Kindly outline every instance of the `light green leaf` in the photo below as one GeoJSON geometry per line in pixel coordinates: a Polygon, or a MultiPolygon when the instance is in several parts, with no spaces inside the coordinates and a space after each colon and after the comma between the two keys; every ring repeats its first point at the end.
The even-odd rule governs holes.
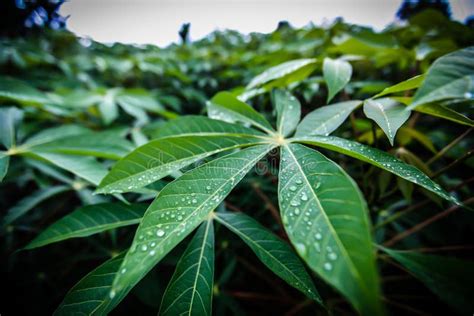
{"type": "Polygon", "coordinates": [[[305,74],[305,76],[298,76],[298,79],[303,79],[313,71],[315,67],[316,59],[299,59],[286,62],[270,68],[266,70],[262,73],[254,78],[248,85],[245,89],[252,89],[278,79],[284,79],[289,76],[295,73],[303,71],[305,74]]]}
{"type": "Polygon", "coordinates": [[[470,126],[474,126],[474,121],[470,119],[464,115],[442,105],[434,103],[430,103],[428,104],[423,104],[418,106],[413,110],[415,111],[441,118],[455,122],[459,124],[470,126]]]}
{"type": "Polygon", "coordinates": [[[163,296],[162,301],[158,315],[212,315],[212,297],[214,273],[214,230],[211,218],[201,225],[180,259],[163,296]]]}
{"type": "Polygon", "coordinates": [[[474,269],[474,262],[460,259],[440,256],[423,254],[410,251],[398,251],[385,248],[381,249],[405,267],[408,271],[425,284],[428,289],[437,295],[445,302],[450,305],[462,315],[470,314],[474,309],[474,291],[471,290],[474,283],[474,275],[472,272],[474,269]]]}
{"type": "Polygon", "coordinates": [[[4,154],[5,153],[0,153],[0,182],[3,181],[3,180],[6,175],[8,171],[10,158],[9,156],[4,154]]]}
{"type": "Polygon", "coordinates": [[[8,149],[16,145],[16,128],[18,124],[23,118],[23,112],[18,109],[14,107],[10,107],[6,108],[0,108],[0,142],[8,149]]]}
{"type": "Polygon", "coordinates": [[[46,94],[27,84],[20,80],[9,78],[4,77],[0,79],[0,99],[3,98],[16,101],[22,103],[33,103],[37,104],[46,103],[50,101],[46,94]]]}
{"type": "Polygon", "coordinates": [[[392,146],[394,145],[394,140],[398,129],[407,121],[410,116],[410,111],[406,109],[406,107],[389,98],[384,98],[375,100],[369,99],[364,102],[363,110],[366,116],[376,122],[381,128],[387,136],[392,146]]]}
{"type": "Polygon", "coordinates": [[[36,151],[67,154],[76,155],[92,156],[111,159],[120,159],[134,149],[132,144],[118,135],[114,132],[105,131],[107,132],[88,132],[81,134],[57,139],[46,143],[44,142],[40,145],[35,145],[31,147],[31,150],[36,151]]]}
{"type": "Polygon", "coordinates": [[[158,262],[204,220],[208,217],[211,211],[215,209],[253,166],[272,149],[274,145],[261,145],[245,149],[214,160],[190,171],[164,187],[146,212],[138,228],[131,248],[127,254],[122,265],[122,273],[115,279],[113,288],[110,294],[111,299],[124,288],[134,285],[158,262]]]}
{"type": "Polygon", "coordinates": [[[204,158],[223,151],[251,145],[261,143],[261,139],[250,136],[244,137],[228,135],[223,134],[218,136],[195,136],[173,137],[165,138],[154,140],[138,148],[118,162],[101,182],[96,193],[120,193],[129,191],[140,188],[156,181],[180,169],[204,158]]]}
{"type": "Polygon", "coordinates": [[[410,90],[418,88],[425,78],[425,74],[422,74],[408,79],[402,82],[396,84],[392,86],[385,88],[384,90],[373,97],[371,98],[374,99],[379,98],[386,95],[401,92],[410,90]]]}
{"type": "Polygon", "coordinates": [[[284,136],[287,136],[291,134],[299,123],[301,115],[301,106],[299,101],[290,93],[284,90],[275,90],[272,95],[273,99],[273,103],[277,113],[277,131],[284,136]]]}
{"type": "Polygon", "coordinates": [[[343,89],[350,80],[352,73],[352,67],[350,63],[344,60],[340,59],[335,60],[328,58],[324,58],[323,65],[323,75],[328,87],[327,103],[329,103],[338,92],[343,89]]]}
{"type": "Polygon", "coordinates": [[[26,140],[22,145],[27,147],[31,147],[47,143],[52,142],[59,139],[64,138],[70,137],[78,135],[82,135],[87,133],[91,133],[91,131],[81,126],[75,125],[63,125],[56,127],[50,128],[37,133],[26,140]]]}
{"type": "Polygon", "coordinates": [[[295,136],[328,135],[339,127],[355,109],[361,105],[362,101],[355,100],[351,101],[347,101],[321,107],[307,114],[298,126],[295,136]]]}
{"type": "Polygon", "coordinates": [[[115,296],[113,300],[109,299],[109,294],[112,283],[124,258],[123,252],[122,254],[110,259],[92,271],[79,281],[68,293],[53,315],[58,316],[83,315],[106,315],[123,299],[130,289],[128,288],[123,290],[115,296]]]}
{"type": "Polygon", "coordinates": [[[152,138],[162,138],[172,136],[207,136],[220,135],[225,136],[230,134],[243,135],[249,135],[266,136],[263,133],[254,129],[248,128],[238,124],[234,124],[201,116],[188,115],[190,116],[185,116],[172,120],[161,126],[152,132],[152,138]]]}
{"type": "Polygon", "coordinates": [[[115,120],[118,117],[119,113],[118,107],[115,101],[115,97],[118,90],[114,89],[109,89],[111,90],[107,91],[100,103],[98,104],[98,108],[100,113],[102,117],[102,119],[105,124],[109,124],[115,120]]]}
{"type": "Polygon", "coordinates": [[[41,189],[32,193],[19,201],[16,205],[11,208],[2,220],[1,227],[4,228],[19,218],[24,215],[35,207],[42,202],[54,196],[64,192],[70,190],[70,186],[51,186],[45,189],[41,189]]]}
{"type": "Polygon", "coordinates": [[[24,249],[32,249],[72,238],[84,237],[115,228],[139,223],[147,207],[142,204],[137,204],[127,205],[119,203],[103,203],[84,206],[65,216],[51,225],[27,245],[24,249]]]}
{"type": "Polygon", "coordinates": [[[232,94],[228,92],[219,92],[209,101],[207,108],[209,117],[211,118],[233,123],[237,121],[253,125],[258,128],[268,133],[272,133],[273,129],[269,122],[259,113],[249,105],[241,101],[232,94]]]}
{"type": "Polygon", "coordinates": [[[432,142],[429,137],[413,128],[407,126],[405,127],[401,127],[398,132],[398,137],[401,139],[400,144],[402,145],[406,145],[412,138],[416,140],[426,148],[432,152],[436,154],[436,150],[432,142]],[[406,139],[407,141],[404,140],[406,139]]]}
{"type": "Polygon", "coordinates": [[[338,290],[349,300],[358,312],[363,315],[383,315],[380,299],[379,283],[366,202],[354,181],[346,174],[342,168],[316,151],[299,144],[290,144],[281,148],[281,159],[278,190],[280,209],[285,230],[298,253],[319,276],[338,290]]]}
{"type": "Polygon", "coordinates": [[[371,164],[390,172],[406,180],[414,183],[432,192],[449,201],[459,204],[456,198],[451,196],[436,183],[422,172],[413,166],[407,164],[385,152],[356,142],[332,136],[314,136],[312,137],[304,137],[293,140],[295,141],[313,145],[329,149],[355,158],[371,164]]]}
{"type": "Polygon", "coordinates": [[[309,275],[306,271],[301,261],[287,244],[252,218],[242,213],[219,212],[215,214],[215,219],[240,237],[252,250],[263,263],[278,276],[310,298],[322,304],[322,301],[309,275]]]}
{"type": "Polygon", "coordinates": [[[474,45],[467,48],[453,52],[438,59],[433,63],[426,74],[426,78],[423,83],[414,96],[412,104],[407,108],[413,109],[422,104],[449,99],[474,99],[474,45]]]}
{"type": "Polygon", "coordinates": [[[106,168],[93,157],[89,157],[77,156],[45,152],[37,151],[33,151],[26,154],[27,155],[37,159],[44,160],[60,168],[70,172],[86,180],[97,186],[107,173],[106,168]]]}

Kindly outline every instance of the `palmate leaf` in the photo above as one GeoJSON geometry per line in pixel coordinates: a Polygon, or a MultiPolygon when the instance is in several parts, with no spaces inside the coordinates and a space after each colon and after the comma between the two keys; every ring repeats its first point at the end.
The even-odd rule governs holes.
{"type": "Polygon", "coordinates": [[[227,135],[187,136],[170,137],[154,140],[138,148],[118,162],[101,182],[96,193],[119,193],[129,191],[143,187],[160,179],[178,170],[204,158],[223,151],[264,142],[261,138],[250,136],[244,136],[228,134],[227,135]]]}
{"type": "Polygon", "coordinates": [[[146,209],[145,204],[136,204],[128,205],[117,203],[102,203],[100,204],[90,205],[84,206],[65,216],[51,225],[27,245],[24,249],[31,249],[72,238],[84,237],[115,228],[139,223],[146,209]]]}
{"type": "Polygon", "coordinates": [[[162,301],[158,315],[212,315],[212,297],[214,270],[214,231],[212,219],[209,219],[202,223],[177,264],[176,269],[169,283],[163,296],[162,301]]]}
{"type": "Polygon", "coordinates": [[[323,75],[328,87],[327,103],[329,103],[338,92],[343,89],[350,80],[352,73],[352,67],[350,63],[344,60],[339,59],[335,60],[329,58],[325,58],[323,62],[323,75]]]}
{"type": "Polygon", "coordinates": [[[432,64],[427,73],[423,83],[414,96],[413,101],[408,108],[413,109],[420,105],[437,101],[449,99],[474,99],[474,45],[467,48],[453,52],[438,59],[432,64]]]}
{"type": "Polygon", "coordinates": [[[299,290],[311,299],[316,301],[322,304],[322,301],[309,275],[306,271],[301,261],[294,253],[287,243],[284,242],[252,218],[242,213],[219,212],[215,214],[215,219],[240,237],[252,250],[262,262],[266,266],[289,284],[299,290]]]}
{"type": "Polygon", "coordinates": [[[389,98],[383,98],[374,100],[370,99],[366,100],[363,107],[364,112],[367,117],[375,121],[379,127],[381,127],[384,132],[387,136],[392,146],[393,146],[395,137],[398,130],[408,119],[411,111],[407,110],[405,106],[389,98]]]}
{"type": "Polygon", "coordinates": [[[359,107],[362,101],[354,100],[352,101],[347,101],[321,107],[307,114],[298,126],[296,131],[295,136],[328,135],[339,127],[356,108],[359,107]]]}
{"type": "Polygon", "coordinates": [[[51,186],[34,192],[20,200],[16,205],[11,208],[2,220],[0,226],[3,228],[10,224],[28,212],[42,202],[56,195],[70,190],[69,186],[58,185],[60,186],[51,186]]]}
{"type": "Polygon", "coordinates": [[[404,179],[420,186],[436,194],[446,200],[459,204],[459,201],[444,190],[416,167],[409,165],[405,163],[393,156],[383,151],[352,141],[332,136],[313,136],[311,137],[305,137],[295,138],[294,141],[313,145],[329,149],[355,158],[381,168],[398,176],[404,179]]]}
{"type": "Polygon", "coordinates": [[[212,161],[190,171],[164,187],[146,212],[138,228],[132,245],[126,256],[122,265],[121,272],[114,281],[114,285],[110,295],[113,300],[117,293],[130,286],[134,286],[148,271],[203,221],[208,217],[211,211],[215,209],[253,166],[275,146],[273,145],[258,145],[228,155],[212,161]]]}
{"type": "Polygon", "coordinates": [[[251,128],[248,128],[238,124],[234,124],[201,116],[188,115],[170,121],[156,129],[151,134],[153,138],[161,138],[173,136],[210,136],[214,135],[218,136],[239,135],[248,135],[265,136],[266,134],[251,128]]]}
{"type": "Polygon", "coordinates": [[[269,122],[258,112],[249,105],[241,101],[231,93],[227,92],[218,92],[209,102],[207,106],[208,114],[209,117],[215,119],[233,123],[234,122],[240,122],[250,124],[268,133],[273,133],[273,128],[269,122]]]}
{"type": "Polygon", "coordinates": [[[298,253],[319,276],[346,296],[358,312],[364,315],[383,315],[380,299],[379,283],[371,235],[371,230],[366,203],[356,184],[339,166],[316,151],[299,144],[289,144],[281,148],[281,159],[278,190],[280,209],[285,230],[298,253]]]}
{"type": "Polygon", "coordinates": [[[109,298],[110,289],[113,281],[124,258],[125,252],[111,259],[110,259],[89,273],[74,286],[66,295],[62,302],[53,314],[54,316],[85,315],[106,315],[124,298],[128,291],[124,290],[119,293],[112,299],[109,298]]]}
{"type": "Polygon", "coordinates": [[[301,106],[299,101],[292,95],[288,92],[284,90],[275,90],[272,95],[273,103],[277,113],[277,131],[283,136],[287,136],[291,134],[299,123],[301,114],[301,106]]]}
{"type": "Polygon", "coordinates": [[[381,249],[402,265],[412,274],[427,286],[428,289],[437,295],[445,302],[450,305],[462,315],[466,315],[470,313],[474,310],[474,294],[473,290],[474,280],[474,275],[472,272],[474,269],[474,262],[460,259],[419,253],[411,251],[398,251],[385,248],[381,249]]]}
{"type": "Polygon", "coordinates": [[[316,59],[299,59],[286,62],[270,68],[254,78],[248,85],[246,88],[251,89],[267,84],[273,81],[282,81],[285,83],[290,83],[294,81],[301,80],[307,77],[315,68],[316,59]],[[295,78],[288,78],[292,76],[295,78]]]}

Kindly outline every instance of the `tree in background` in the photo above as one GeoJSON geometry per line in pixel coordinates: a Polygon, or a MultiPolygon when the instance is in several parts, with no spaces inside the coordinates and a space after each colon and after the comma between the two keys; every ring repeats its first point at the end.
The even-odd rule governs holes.
{"type": "Polygon", "coordinates": [[[438,11],[448,18],[452,17],[451,16],[451,11],[449,1],[445,0],[404,0],[397,13],[397,16],[402,20],[406,20],[420,12],[426,9],[433,9],[438,11]]]}
{"type": "Polygon", "coordinates": [[[32,0],[28,1],[22,0],[2,0],[0,3],[0,36],[13,36],[22,35],[29,32],[39,30],[45,28],[60,29],[65,28],[67,17],[64,17],[59,14],[59,10],[64,1],[65,0],[32,0]]]}

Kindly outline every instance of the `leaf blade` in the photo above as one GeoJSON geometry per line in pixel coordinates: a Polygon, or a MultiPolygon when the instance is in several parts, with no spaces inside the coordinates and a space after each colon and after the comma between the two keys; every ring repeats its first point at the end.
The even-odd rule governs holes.
{"type": "Polygon", "coordinates": [[[242,213],[219,212],[215,214],[215,219],[240,237],[252,250],[261,261],[266,266],[277,275],[291,285],[299,290],[311,299],[316,301],[322,305],[322,300],[317,291],[309,275],[301,262],[288,245],[275,235],[252,218],[242,213]],[[268,245],[272,242],[273,246],[268,245]]]}
{"type": "Polygon", "coordinates": [[[292,94],[285,90],[274,90],[273,95],[272,93],[274,107],[276,108],[277,116],[277,131],[284,136],[287,136],[292,133],[298,124],[301,114],[301,106],[299,101],[292,94]]]}
{"type": "Polygon", "coordinates": [[[316,273],[346,296],[360,314],[377,315],[383,314],[379,300],[380,294],[373,249],[366,203],[355,183],[339,166],[316,151],[299,144],[291,144],[282,147],[282,162],[280,166],[279,197],[280,208],[284,225],[289,237],[299,254],[316,273]],[[341,209],[341,202],[351,207],[341,209]]]}
{"type": "Polygon", "coordinates": [[[350,80],[352,73],[352,67],[350,63],[344,60],[339,59],[335,60],[330,58],[324,58],[323,63],[323,75],[328,87],[327,103],[329,103],[337,93],[343,89],[350,80]]]}

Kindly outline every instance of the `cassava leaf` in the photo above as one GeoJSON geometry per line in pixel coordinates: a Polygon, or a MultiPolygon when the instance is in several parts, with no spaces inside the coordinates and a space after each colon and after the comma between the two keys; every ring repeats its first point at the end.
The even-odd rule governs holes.
{"type": "Polygon", "coordinates": [[[396,84],[392,86],[385,88],[384,90],[373,97],[371,98],[374,99],[379,98],[386,95],[401,92],[418,88],[425,78],[425,74],[422,74],[408,79],[402,82],[396,84]]]}
{"type": "Polygon", "coordinates": [[[115,228],[139,223],[146,209],[145,204],[138,204],[126,205],[118,203],[101,203],[103,204],[88,205],[84,206],[65,216],[47,228],[27,245],[24,249],[31,249],[72,238],[84,237],[115,228]]]}
{"type": "Polygon", "coordinates": [[[405,267],[413,275],[426,285],[428,289],[437,295],[445,302],[450,305],[462,315],[470,314],[474,308],[474,292],[471,290],[474,283],[474,276],[472,272],[474,268],[474,262],[460,259],[419,253],[411,251],[398,251],[385,248],[381,249],[405,267]]]}
{"type": "Polygon", "coordinates": [[[363,107],[364,112],[367,117],[375,121],[379,127],[381,127],[384,132],[387,136],[392,146],[394,145],[394,139],[399,128],[407,121],[410,116],[410,111],[406,109],[406,107],[389,98],[383,98],[374,100],[370,99],[366,100],[363,107]]]}
{"type": "Polygon", "coordinates": [[[470,126],[474,126],[474,120],[471,119],[462,114],[455,111],[445,106],[439,104],[433,103],[423,104],[418,106],[413,110],[415,111],[441,118],[455,122],[459,124],[470,126]]]}
{"type": "Polygon", "coordinates": [[[474,99],[474,46],[472,46],[446,55],[438,59],[432,64],[427,73],[423,83],[414,96],[413,101],[408,108],[413,109],[422,104],[449,99],[474,99]]]}
{"type": "Polygon", "coordinates": [[[6,175],[8,171],[9,164],[10,158],[9,156],[4,154],[5,153],[0,153],[0,182],[3,181],[3,180],[6,175]]]}
{"type": "Polygon", "coordinates": [[[339,127],[355,109],[361,105],[362,101],[353,100],[355,101],[347,101],[321,107],[307,114],[298,126],[296,131],[295,136],[328,135],[339,127]]]}
{"type": "Polygon", "coordinates": [[[259,145],[239,151],[209,162],[186,173],[176,180],[164,187],[146,212],[137,230],[133,243],[122,264],[122,273],[117,276],[110,294],[111,300],[123,289],[134,285],[159,261],[203,221],[209,216],[210,212],[218,206],[236,185],[254,165],[260,159],[273,148],[273,145],[259,145]]]}
{"type": "Polygon", "coordinates": [[[350,63],[344,60],[340,59],[335,60],[329,58],[325,58],[323,62],[323,75],[328,87],[327,103],[329,103],[338,92],[343,89],[350,80],[352,73],[352,67],[350,63]]]}
{"type": "Polygon", "coordinates": [[[161,138],[173,136],[205,136],[220,135],[224,136],[232,134],[243,135],[251,135],[264,136],[265,134],[254,129],[248,128],[238,124],[234,124],[201,116],[188,115],[190,116],[185,116],[172,120],[161,126],[152,132],[152,138],[161,138]]]}
{"type": "Polygon", "coordinates": [[[249,105],[241,101],[231,93],[227,92],[218,92],[209,102],[207,107],[209,118],[216,119],[228,122],[240,122],[250,124],[268,133],[272,133],[273,129],[270,123],[259,113],[249,105]]]}
{"type": "Polygon", "coordinates": [[[294,130],[298,124],[300,119],[301,113],[301,106],[299,101],[292,95],[288,92],[284,90],[274,90],[273,95],[273,103],[277,113],[277,131],[284,136],[290,135],[294,130]]]}
{"type": "Polygon", "coordinates": [[[215,219],[240,237],[266,266],[289,284],[299,290],[311,299],[316,301],[322,304],[322,300],[317,291],[309,275],[306,271],[301,261],[287,244],[252,218],[242,213],[218,212],[215,215],[215,219]]]}
{"type": "Polygon", "coordinates": [[[2,77],[0,80],[0,98],[4,98],[9,100],[13,100],[22,103],[31,103],[38,104],[45,103],[50,101],[47,95],[33,87],[20,80],[6,77],[2,77]]]}
{"type": "Polygon", "coordinates": [[[316,151],[299,144],[289,144],[281,148],[281,158],[278,194],[283,223],[286,231],[297,252],[320,277],[333,286],[347,298],[358,312],[364,315],[383,315],[380,299],[379,282],[372,243],[371,230],[366,203],[355,182],[346,174],[342,168],[316,151]]]}
{"type": "Polygon", "coordinates": [[[112,299],[109,298],[109,294],[112,283],[124,258],[124,253],[110,259],[92,271],[83,278],[68,292],[63,300],[54,313],[53,316],[86,315],[107,315],[124,297],[129,292],[125,289],[119,293],[112,299]]]}
{"type": "Polygon", "coordinates": [[[206,157],[223,151],[264,142],[263,140],[252,136],[235,136],[232,134],[218,135],[171,137],[154,140],[136,149],[117,163],[102,181],[99,186],[97,193],[118,193],[125,192],[140,188],[156,181],[180,169],[206,157]]]}
{"type": "Polygon", "coordinates": [[[306,67],[308,70],[308,74],[314,70],[314,64],[316,63],[316,59],[299,59],[286,62],[270,68],[254,78],[248,85],[246,88],[248,89],[252,89],[278,79],[283,79],[288,76],[294,73],[305,69],[306,67]]]}
{"type": "Polygon", "coordinates": [[[177,264],[176,269],[169,283],[163,296],[162,301],[158,315],[212,315],[212,297],[214,270],[214,231],[212,219],[209,219],[202,223],[177,264]]]}
{"type": "Polygon", "coordinates": [[[355,158],[376,166],[394,174],[406,180],[414,183],[438,195],[446,200],[459,204],[459,201],[444,190],[436,183],[432,181],[429,177],[415,167],[407,164],[385,152],[356,142],[332,136],[315,136],[311,137],[304,137],[295,139],[294,141],[313,145],[329,149],[355,158]]]}
{"type": "Polygon", "coordinates": [[[0,108],[0,142],[8,149],[16,145],[16,128],[18,124],[23,118],[23,112],[18,109],[14,107],[7,108],[0,108]]]}

